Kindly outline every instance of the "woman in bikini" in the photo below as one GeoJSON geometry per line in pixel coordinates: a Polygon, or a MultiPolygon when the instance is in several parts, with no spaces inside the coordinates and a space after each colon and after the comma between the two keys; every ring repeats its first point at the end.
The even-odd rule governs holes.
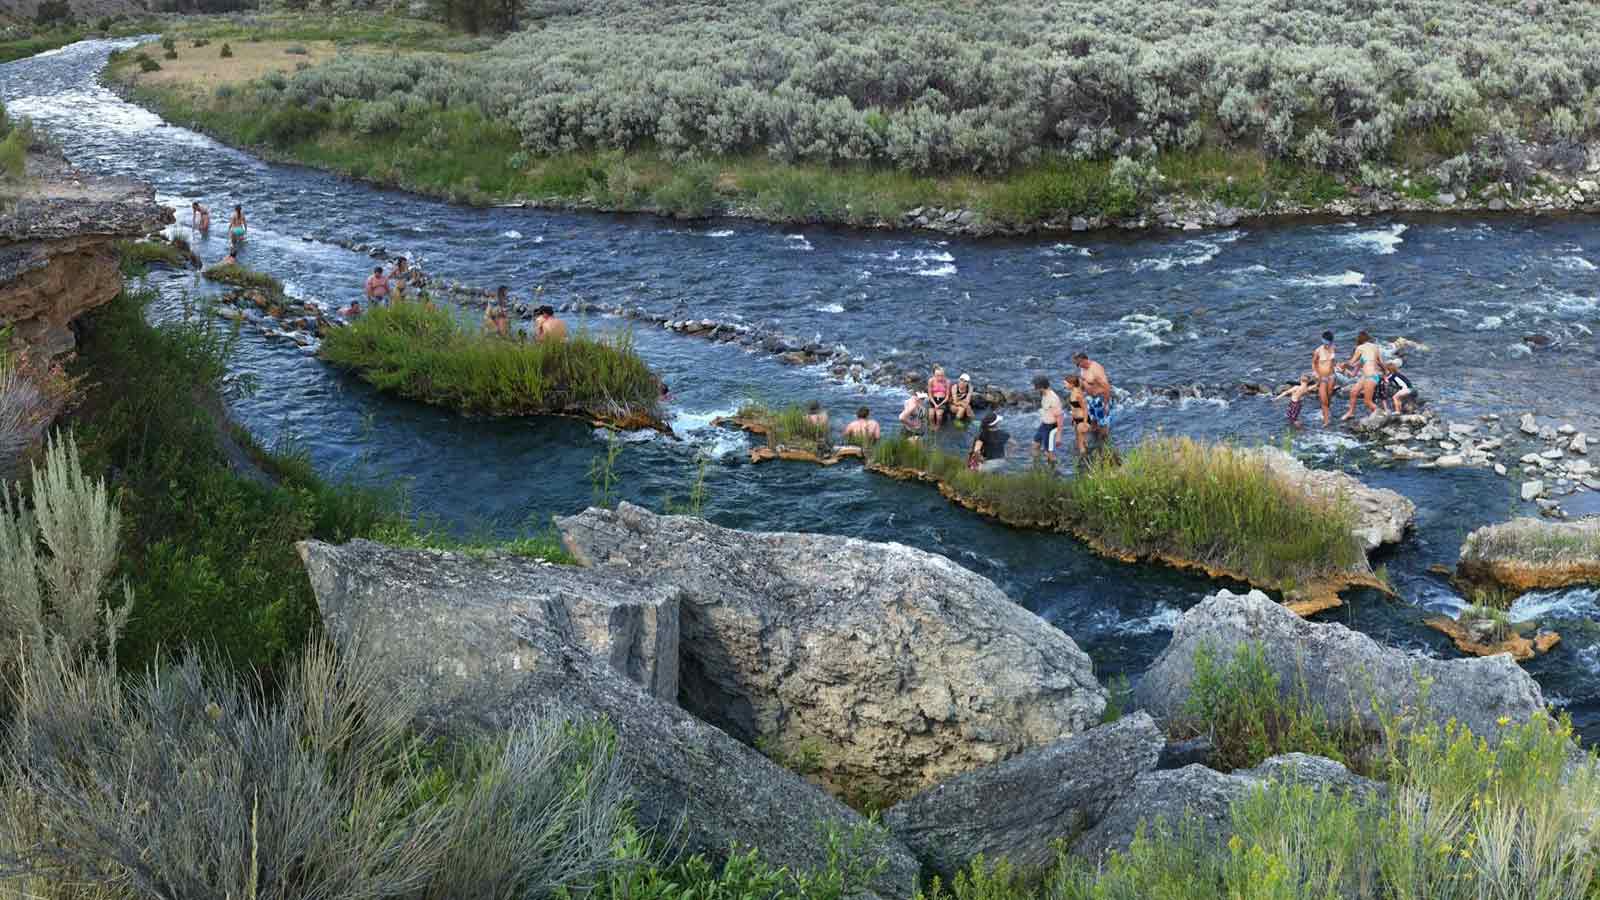
{"type": "Polygon", "coordinates": [[[929,412],[932,427],[936,429],[941,426],[949,405],[950,383],[943,368],[936,366],[927,384],[927,392],[929,399],[929,412]]]}
{"type": "Polygon", "coordinates": [[[972,404],[973,392],[970,375],[963,373],[956,382],[951,385],[950,394],[950,414],[953,420],[959,422],[968,421],[973,418],[972,404]]]}
{"type": "Polygon", "coordinates": [[[1374,399],[1376,388],[1383,378],[1384,364],[1381,351],[1368,332],[1362,331],[1357,338],[1357,347],[1345,366],[1353,368],[1359,364],[1361,371],[1360,380],[1352,387],[1348,411],[1340,420],[1345,421],[1354,418],[1357,400],[1363,401],[1371,414],[1379,411],[1374,399]]]}
{"type": "Polygon", "coordinates": [[[1068,393],[1066,411],[1070,417],[1074,433],[1077,452],[1080,458],[1087,454],[1087,436],[1091,429],[1088,418],[1087,399],[1079,375],[1069,374],[1063,379],[1068,393]]]}

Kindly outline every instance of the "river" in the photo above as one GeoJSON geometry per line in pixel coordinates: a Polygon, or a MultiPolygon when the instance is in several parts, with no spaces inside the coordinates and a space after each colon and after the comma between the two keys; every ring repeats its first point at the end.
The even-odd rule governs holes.
{"type": "MultiPolygon", "coordinates": [[[[408,255],[438,279],[511,286],[524,300],[536,284],[550,303],[584,300],[635,305],[660,314],[766,325],[873,359],[933,360],[982,381],[1023,386],[1036,370],[1060,374],[1078,347],[1101,359],[1130,400],[1117,423],[1122,442],[1159,432],[1291,445],[1313,465],[1342,467],[1418,502],[1417,529],[1401,547],[1379,555],[1402,599],[1357,592],[1327,615],[1393,645],[1448,658],[1457,652],[1421,620],[1465,602],[1428,566],[1452,563],[1468,530],[1535,509],[1517,499],[1516,484],[1479,469],[1427,470],[1375,461],[1356,439],[1335,429],[1286,434],[1281,406],[1230,391],[1228,385],[1286,380],[1304,369],[1321,330],[1335,328],[1346,351],[1357,329],[1423,343],[1405,369],[1435,406],[1453,418],[1529,412],[1600,435],[1600,402],[1593,391],[1600,317],[1600,223],[1591,218],[1412,218],[1247,225],[1227,231],[985,241],[727,221],[685,223],[648,217],[462,207],[261,160],[165,122],[99,86],[96,76],[116,42],[90,41],[0,67],[0,101],[46,127],[80,168],[154,182],[160,200],[182,210],[198,198],[220,219],[209,241],[190,237],[208,264],[226,253],[220,223],[240,203],[252,223],[245,263],[283,279],[289,294],[342,304],[357,293],[373,260],[339,245],[354,242],[408,255]],[[1215,387],[1199,399],[1168,400],[1166,388],[1199,383],[1215,387]]],[[[895,389],[837,384],[822,369],[790,366],[767,354],[638,326],[637,347],[672,387],[677,440],[633,436],[617,460],[621,496],[654,508],[687,494],[701,456],[708,456],[706,516],[725,526],[817,532],[898,541],[946,556],[995,580],[1010,596],[1068,633],[1094,658],[1101,676],[1137,675],[1168,641],[1175,620],[1217,585],[1158,567],[1103,561],[1067,537],[1021,532],[986,522],[944,501],[933,489],[871,477],[855,466],[749,465],[747,438],[707,427],[751,397],[775,404],[819,398],[839,420],[863,403],[891,422],[904,395],[895,389]]],[[[464,532],[505,533],[583,508],[593,495],[587,467],[606,450],[604,438],[572,420],[482,421],[386,397],[327,367],[293,344],[245,330],[235,359],[230,411],[264,443],[301,446],[324,474],[383,484],[406,483],[414,509],[464,532]]],[[[1600,596],[1590,589],[1525,597],[1517,606],[1565,635],[1562,645],[1527,667],[1590,740],[1600,739],[1600,596]]],[[[165,299],[154,315],[177,315],[185,297],[214,291],[194,276],[153,276],[165,299]]],[[[1008,420],[1019,445],[1032,432],[1031,416],[1015,410],[1008,420]]],[[[574,324],[603,332],[629,325],[600,317],[574,324]]],[[[1567,503],[1575,512],[1596,507],[1591,493],[1567,503]]]]}

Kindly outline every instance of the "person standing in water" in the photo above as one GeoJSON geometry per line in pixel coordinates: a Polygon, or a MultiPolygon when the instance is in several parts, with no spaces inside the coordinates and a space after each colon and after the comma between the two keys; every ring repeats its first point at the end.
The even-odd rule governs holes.
{"type": "Polygon", "coordinates": [[[1090,428],[1103,439],[1110,438],[1111,417],[1113,403],[1112,388],[1107,373],[1101,364],[1092,360],[1085,352],[1080,351],[1073,356],[1078,368],[1082,389],[1086,397],[1086,411],[1090,428]]]}
{"type": "Polygon", "coordinates": [[[1035,433],[1033,454],[1036,460],[1042,451],[1049,464],[1055,465],[1055,450],[1060,438],[1063,414],[1061,398],[1051,388],[1049,379],[1041,374],[1034,379],[1033,385],[1040,395],[1040,420],[1035,433]]]}
{"type": "Polygon", "coordinates": [[[972,404],[973,392],[970,375],[963,373],[956,382],[952,384],[950,391],[949,410],[951,418],[957,422],[963,422],[970,421],[973,416],[972,404]]]}
{"type": "Polygon", "coordinates": [[[927,395],[921,392],[915,392],[907,399],[898,418],[901,424],[903,434],[912,439],[919,439],[926,432],[926,425],[922,405],[927,395]]]}
{"type": "Polygon", "coordinates": [[[499,337],[509,337],[509,317],[505,307],[508,301],[508,289],[504,284],[497,287],[495,295],[485,304],[484,329],[499,337]]]}
{"type": "Polygon", "coordinates": [[[950,383],[942,367],[936,366],[927,384],[927,392],[929,399],[930,425],[936,429],[941,426],[949,405],[950,383]]]}
{"type": "Polygon", "coordinates": [[[208,235],[210,224],[210,214],[208,209],[197,201],[193,201],[191,207],[191,228],[203,236],[208,235]]]}
{"type": "Polygon", "coordinates": [[[829,426],[829,415],[822,407],[819,401],[813,400],[808,403],[806,419],[809,424],[820,428],[826,433],[829,426]]]}
{"type": "Polygon", "coordinates": [[[1077,454],[1081,458],[1087,455],[1087,440],[1090,429],[1087,411],[1086,397],[1080,376],[1076,374],[1070,374],[1064,377],[1064,384],[1068,392],[1065,411],[1067,420],[1071,423],[1074,435],[1077,454]]]}
{"type": "Polygon", "coordinates": [[[881,437],[881,426],[877,421],[871,418],[871,413],[868,407],[863,406],[857,410],[855,419],[846,425],[843,432],[843,437],[846,443],[867,447],[877,442],[881,437]]]}
{"type": "Polygon", "coordinates": [[[241,205],[236,205],[229,223],[230,242],[236,246],[242,245],[247,233],[247,222],[241,205]]]}
{"type": "Polygon", "coordinates": [[[567,339],[567,329],[565,323],[555,315],[555,310],[550,305],[542,305],[535,310],[535,327],[534,336],[536,341],[550,341],[559,344],[567,339]]]}
{"type": "Polygon", "coordinates": [[[1322,343],[1314,350],[1312,364],[1313,375],[1315,379],[1320,403],[1323,427],[1327,427],[1331,422],[1330,402],[1336,387],[1335,373],[1336,367],[1336,351],[1333,331],[1325,330],[1322,334],[1322,343]]]}
{"type": "Polygon", "coordinates": [[[1356,349],[1345,365],[1353,367],[1360,366],[1360,379],[1352,388],[1347,413],[1341,417],[1341,422],[1354,418],[1358,399],[1364,403],[1371,414],[1379,411],[1374,399],[1378,383],[1383,379],[1384,363],[1380,349],[1368,332],[1363,331],[1358,334],[1356,349]]]}
{"type": "Polygon", "coordinates": [[[1286,414],[1286,418],[1291,427],[1298,428],[1302,427],[1299,422],[1304,398],[1315,386],[1314,375],[1302,375],[1298,383],[1289,387],[1277,395],[1274,399],[1288,398],[1290,402],[1286,414]]]}
{"type": "Polygon", "coordinates": [[[365,295],[370,305],[375,306],[386,303],[389,295],[390,287],[388,280],[384,277],[383,268],[379,266],[374,268],[373,273],[366,281],[365,288],[365,295]]]}

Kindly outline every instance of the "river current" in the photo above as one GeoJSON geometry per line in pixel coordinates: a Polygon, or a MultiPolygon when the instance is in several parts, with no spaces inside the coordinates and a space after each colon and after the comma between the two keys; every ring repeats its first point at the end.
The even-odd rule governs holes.
{"type": "MultiPolygon", "coordinates": [[[[1405,368],[1431,402],[1451,418],[1528,413],[1600,434],[1595,368],[1600,351],[1600,222],[1593,218],[1447,217],[1243,225],[1227,231],[982,240],[727,221],[684,223],[650,217],[462,207],[254,158],[122,101],[96,81],[114,42],[90,41],[0,67],[0,96],[9,111],[44,125],[79,168],[151,181],[161,201],[183,211],[198,198],[221,220],[208,241],[175,226],[209,265],[226,252],[221,221],[240,203],[252,225],[245,264],[280,277],[291,295],[342,305],[358,293],[373,260],[344,246],[366,244],[410,257],[436,278],[480,285],[508,284],[523,301],[540,285],[548,302],[622,303],[665,315],[759,324],[874,360],[933,361],[986,382],[1023,387],[1036,371],[1061,376],[1073,351],[1086,348],[1130,397],[1116,424],[1123,443],[1158,432],[1258,443],[1286,441],[1312,465],[1343,468],[1418,503],[1417,529],[1400,547],[1379,555],[1402,599],[1352,592],[1345,607],[1325,614],[1395,646],[1449,658],[1457,651],[1421,621],[1465,603],[1429,566],[1451,563],[1471,528],[1537,511],[1517,498],[1516,484],[1479,469],[1428,470],[1377,462],[1352,435],[1313,427],[1287,434],[1281,406],[1227,389],[1243,383],[1280,383],[1304,370],[1322,329],[1334,328],[1347,352],[1357,329],[1420,343],[1405,368]],[[1170,387],[1212,385],[1200,398],[1168,399],[1170,387]]],[[[861,404],[891,423],[905,394],[895,389],[837,384],[818,368],[788,366],[773,356],[638,325],[636,346],[672,388],[677,439],[631,435],[617,462],[620,496],[659,510],[668,497],[684,498],[705,455],[708,518],[730,527],[823,532],[899,542],[944,555],[995,580],[1010,596],[1071,635],[1094,659],[1101,677],[1136,676],[1168,641],[1175,620],[1217,584],[1160,568],[1100,560],[1072,539],[996,526],[948,503],[930,488],[870,476],[857,466],[749,465],[747,438],[708,426],[750,398],[774,404],[820,399],[839,422],[861,404]]],[[[414,509],[463,532],[503,534],[581,509],[593,498],[587,467],[607,450],[604,437],[571,420],[483,421],[382,396],[295,346],[248,329],[240,334],[229,408],[263,443],[302,447],[326,476],[406,486],[414,509]]],[[[1567,709],[1590,741],[1600,736],[1600,594],[1580,589],[1523,597],[1514,611],[1561,631],[1563,643],[1528,666],[1552,702],[1567,709]]],[[[190,298],[215,291],[192,275],[156,276],[158,317],[179,315],[190,298]]],[[[1013,409],[1006,418],[1018,446],[1031,439],[1033,416],[1013,409]]],[[[626,329],[626,322],[599,317],[571,324],[601,332],[626,329]]],[[[1574,512],[1600,509],[1591,493],[1570,499],[1574,512]]]]}

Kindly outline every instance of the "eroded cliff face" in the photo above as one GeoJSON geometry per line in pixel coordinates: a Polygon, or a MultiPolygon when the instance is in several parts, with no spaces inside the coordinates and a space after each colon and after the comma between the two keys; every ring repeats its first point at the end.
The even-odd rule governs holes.
{"type": "Polygon", "coordinates": [[[172,211],[156,203],[153,187],[130,179],[92,177],[72,169],[63,158],[35,154],[29,158],[28,179],[17,196],[0,201],[0,326],[13,326],[13,339],[37,358],[60,355],[75,347],[69,324],[80,315],[115,298],[122,285],[115,245],[118,240],[141,237],[174,220],[172,211]]]}

